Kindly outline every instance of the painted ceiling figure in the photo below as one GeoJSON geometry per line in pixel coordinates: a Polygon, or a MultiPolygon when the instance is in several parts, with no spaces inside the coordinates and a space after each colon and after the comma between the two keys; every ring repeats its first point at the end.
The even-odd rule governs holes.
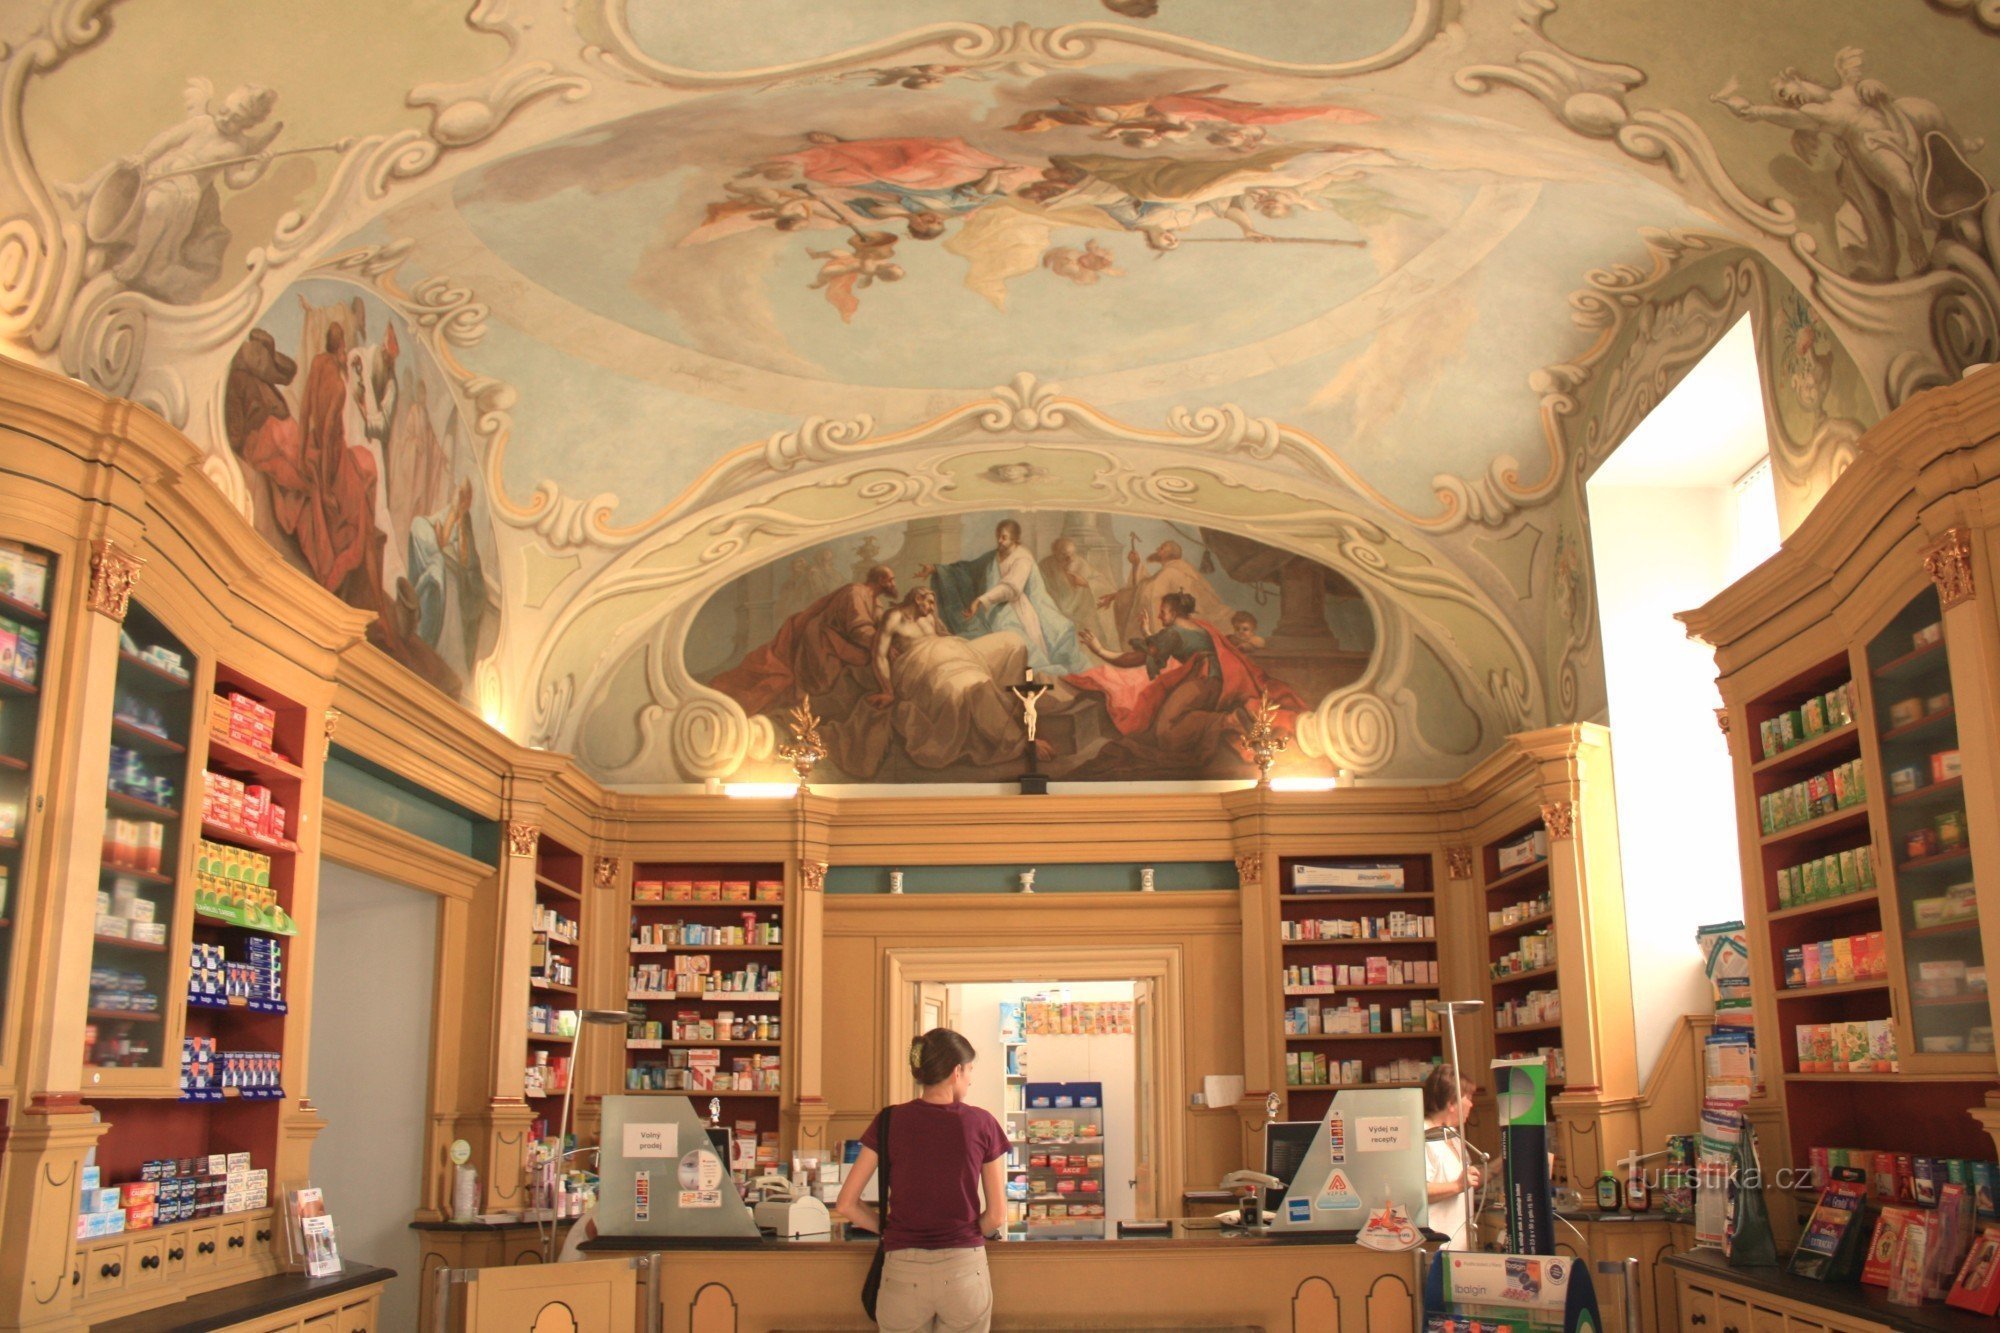
{"type": "Polygon", "coordinates": [[[1104,631],[1099,615],[1100,602],[1115,596],[1116,588],[1110,579],[1080,553],[1074,538],[1059,535],[1051,545],[1050,552],[1040,563],[1043,580],[1057,606],[1076,628],[1080,639],[1086,632],[1101,635],[1104,631]]]}
{"type": "Polygon", "coordinates": [[[1094,758],[1091,768],[1097,776],[1136,776],[1168,767],[1203,767],[1228,743],[1241,752],[1241,741],[1250,723],[1248,712],[1267,696],[1278,708],[1277,723],[1289,733],[1307,706],[1290,687],[1270,676],[1228,638],[1214,622],[1196,615],[1193,597],[1177,592],[1161,597],[1156,607],[1160,626],[1115,654],[1092,635],[1084,645],[1103,665],[1067,678],[1077,690],[1100,695],[1121,737],[1094,758]]]}
{"type": "MultiPolygon", "coordinates": [[[[951,632],[939,620],[937,595],[928,587],[919,587],[884,614],[874,654],[879,689],[867,702],[886,711],[905,754],[920,768],[936,770],[967,764],[990,768],[1019,758],[1025,746],[1025,734],[1011,696],[1000,681],[1021,679],[1027,667],[1027,646],[1018,635],[1005,631],[967,639],[951,632]]],[[[1051,753],[1046,740],[1039,742],[1045,757],[1051,753]]]]}
{"type": "Polygon", "coordinates": [[[81,182],[57,190],[69,204],[83,212],[93,270],[106,266],[126,286],[170,303],[187,304],[198,300],[220,275],[231,234],[221,221],[218,184],[242,190],[261,178],[269,160],[266,150],[284,127],[280,120],[264,125],[277,100],[274,91],[246,84],[217,100],[208,79],[191,79],[183,95],[189,118],[152,138],[138,153],[107,164],[81,182]]]}
{"type": "Polygon", "coordinates": [[[1946,208],[1954,215],[1969,212],[1985,202],[1991,190],[1966,159],[1983,147],[1983,140],[1961,138],[1935,102],[1922,98],[1893,96],[1885,84],[1862,75],[1862,51],[1848,46],[1835,55],[1839,86],[1827,86],[1788,68],[1770,82],[1775,105],[1757,105],[1734,92],[1734,80],[1712,98],[1742,120],[1774,124],[1794,131],[1794,152],[1810,163],[1824,144],[1837,155],[1836,181],[1845,200],[1835,219],[1837,240],[1854,276],[1883,280],[1897,276],[1900,251],[1907,251],[1913,272],[1922,272],[1931,265],[1931,247],[1943,221],[1935,206],[1926,206],[1925,184],[1941,175],[1955,182],[1946,208]]]}
{"type": "Polygon", "coordinates": [[[1034,558],[1021,543],[1020,523],[1010,518],[996,526],[994,551],[982,557],[918,569],[918,578],[928,578],[937,593],[944,622],[953,632],[970,637],[1009,631],[1027,644],[1029,667],[1056,676],[1088,668],[1090,661],[1077,642],[1075,628],[1050,597],[1034,558]]]}
{"type": "Polygon", "coordinates": [[[1057,106],[1029,110],[1008,128],[1017,133],[1038,133],[1065,127],[1087,129],[1092,138],[1115,141],[1134,148],[1153,147],[1190,137],[1198,125],[1211,125],[1208,142],[1248,152],[1263,143],[1268,126],[1321,118],[1343,123],[1367,123],[1380,119],[1371,113],[1330,104],[1280,106],[1218,96],[1228,85],[1218,84],[1190,91],[1133,98],[1115,102],[1094,102],[1059,97],[1057,106]]]}
{"type": "Polygon", "coordinates": [[[1164,540],[1143,560],[1134,549],[1125,556],[1131,567],[1128,585],[1107,596],[1100,596],[1098,606],[1111,610],[1120,639],[1127,642],[1152,632],[1154,611],[1167,594],[1184,594],[1193,600],[1193,613],[1218,624],[1228,624],[1233,609],[1194,565],[1185,559],[1182,546],[1174,540],[1164,540]],[[1147,572],[1148,564],[1159,568],[1147,572]]]}
{"type": "Polygon", "coordinates": [[[1186,231],[1206,219],[1226,219],[1250,240],[1270,240],[1249,214],[1251,190],[1292,189],[1308,193],[1356,174],[1363,167],[1389,164],[1390,159],[1377,151],[1336,145],[1295,145],[1262,149],[1248,154],[1208,159],[1161,156],[1134,158],[1101,154],[1051,155],[1045,179],[1023,190],[1024,195],[1052,208],[1088,204],[1130,231],[1139,232],[1156,252],[1178,248],[1186,231]]]}
{"type": "Polygon", "coordinates": [[[770,642],[749,652],[738,664],[716,675],[708,685],[735,700],[747,716],[776,715],[809,695],[822,719],[821,729],[832,761],[848,777],[867,780],[878,772],[890,741],[889,716],[884,710],[863,706],[866,697],[877,692],[874,665],[882,603],[896,596],[896,575],[887,565],[877,565],[864,581],[843,585],[786,619],[770,642]]]}

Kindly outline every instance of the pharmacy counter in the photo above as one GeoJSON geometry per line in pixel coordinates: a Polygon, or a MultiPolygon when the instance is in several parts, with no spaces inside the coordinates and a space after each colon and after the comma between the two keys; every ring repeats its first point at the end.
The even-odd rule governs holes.
{"type": "Polygon", "coordinates": [[[331,1330],[335,1333],[376,1333],[378,1300],[384,1284],[396,1276],[395,1271],[350,1262],[340,1274],[316,1279],[296,1274],[267,1277],[207,1292],[144,1312],[90,1325],[91,1333],[248,1333],[290,1333],[291,1329],[331,1330]]]}
{"type": "MultiPolygon", "coordinates": [[[[1407,1333],[1417,1327],[1423,1252],[1383,1253],[1356,1246],[1345,1235],[1247,1235],[1183,1220],[1164,1238],[999,1241],[988,1246],[998,1329],[1257,1327],[1272,1333],[1407,1333]]],[[[697,1238],[603,1237],[583,1247],[599,1258],[614,1252],[659,1252],[663,1327],[671,1333],[799,1333],[872,1328],[860,1308],[859,1293],[875,1248],[873,1238],[856,1232],[856,1238],[816,1242],[775,1240],[705,1241],[697,1238]]]]}
{"type": "MultiPolygon", "coordinates": [[[[425,1293],[417,1333],[431,1333],[432,1308],[430,1298],[434,1273],[440,1269],[468,1269],[515,1266],[542,1262],[548,1241],[548,1222],[514,1221],[462,1223],[442,1220],[413,1222],[410,1226],[421,1234],[420,1289],[425,1293]]],[[[559,1254],[572,1222],[566,1219],[556,1223],[555,1248],[559,1254]]]]}
{"type": "Polygon", "coordinates": [[[1904,1333],[1992,1333],[1993,1319],[1937,1303],[1906,1307],[1890,1303],[1882,1289],[1851,1283],[1823,1283],[1795,1276],[1781,1266],[1732,1267],[1718,1250],[1698,1250],[1672,1256],[1666,1261],[1678,1283],[1682,1328],[1721,1333],[1733,1326],[1741,1333],[1769,1327],[1810,1328],[1828,1333],[1881,1333],[1884,1329],[1904,1333]]]}

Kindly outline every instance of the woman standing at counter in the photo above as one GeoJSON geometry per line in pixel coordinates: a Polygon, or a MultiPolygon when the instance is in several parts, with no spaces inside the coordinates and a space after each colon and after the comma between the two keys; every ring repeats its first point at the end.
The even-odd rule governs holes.
{"type": "MultiPolygon", "coordinates": [[[[938,1027],[912,1042],[909,1066],[923,1089],[920,1098],[890,1107],[878,1123],[886,1125],[891,1172],[889,1221],[882,1239],[885,1259],[876,1313],[882,1333],[986,1333],[991,1323],[992,1297],[983,1240],[1004,1226],[1006,1215],[1004,1161],[1009,1139],[990,1112],[965,1102],[976,1052],[968,1040],[954,1031],[938,1027]]],[[[876,1171],[882,1147],[871,1124],[857,1161],[846,1177],[834,1211],[860,1228],[880,1230],[880,1214],[859,1196],[876,1171]]]]}
{"type": "Polygon", "coordinates": [[[1471,1090],[1463,1086],[1454,1067],[1440,1064],[1432,1069],[1423,1086],[1426,1133],[1425,1154],[1430,1228],[1448,1236],[1444,1249],[1470,1250],[1468,1194],[1477,1189],[1482,1178],[1479,1169],[1470,1163],[1461,1132],[1473,1101],[1471,1090]]]}

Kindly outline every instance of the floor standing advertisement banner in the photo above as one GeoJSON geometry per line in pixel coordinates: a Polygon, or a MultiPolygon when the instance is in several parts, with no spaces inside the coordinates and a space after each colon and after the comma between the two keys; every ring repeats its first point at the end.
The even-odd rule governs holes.
{"type": "Polygon", "coordinates": [[[1523,1255],[1552,1254],[1556,1245],[1548,1155],[1547,1102],[1547,1065],[1540,1059],[1493,1061],[1496,1106],[1503,1140],[1505,1169],[1505,1201],[1510,1251],[1523,1255]]]}

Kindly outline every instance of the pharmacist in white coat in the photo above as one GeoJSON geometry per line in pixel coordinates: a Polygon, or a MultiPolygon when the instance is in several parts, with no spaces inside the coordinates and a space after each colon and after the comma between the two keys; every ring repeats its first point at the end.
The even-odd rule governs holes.
{"type": "Polygon", "coordinates": [[[1472,1108],[1472,1090],[1463,1087],[1453,1066],[1439,1065],[1432,1069],[1423,1086],[1426,1133],[1425,1151],[1429,1228],[1448,1237],[1444,1249],[1473,1250],[1469,1201],[1481,1183],[1480,1169],[1473,1164],[1460,1132],[1472,1108]]]}

